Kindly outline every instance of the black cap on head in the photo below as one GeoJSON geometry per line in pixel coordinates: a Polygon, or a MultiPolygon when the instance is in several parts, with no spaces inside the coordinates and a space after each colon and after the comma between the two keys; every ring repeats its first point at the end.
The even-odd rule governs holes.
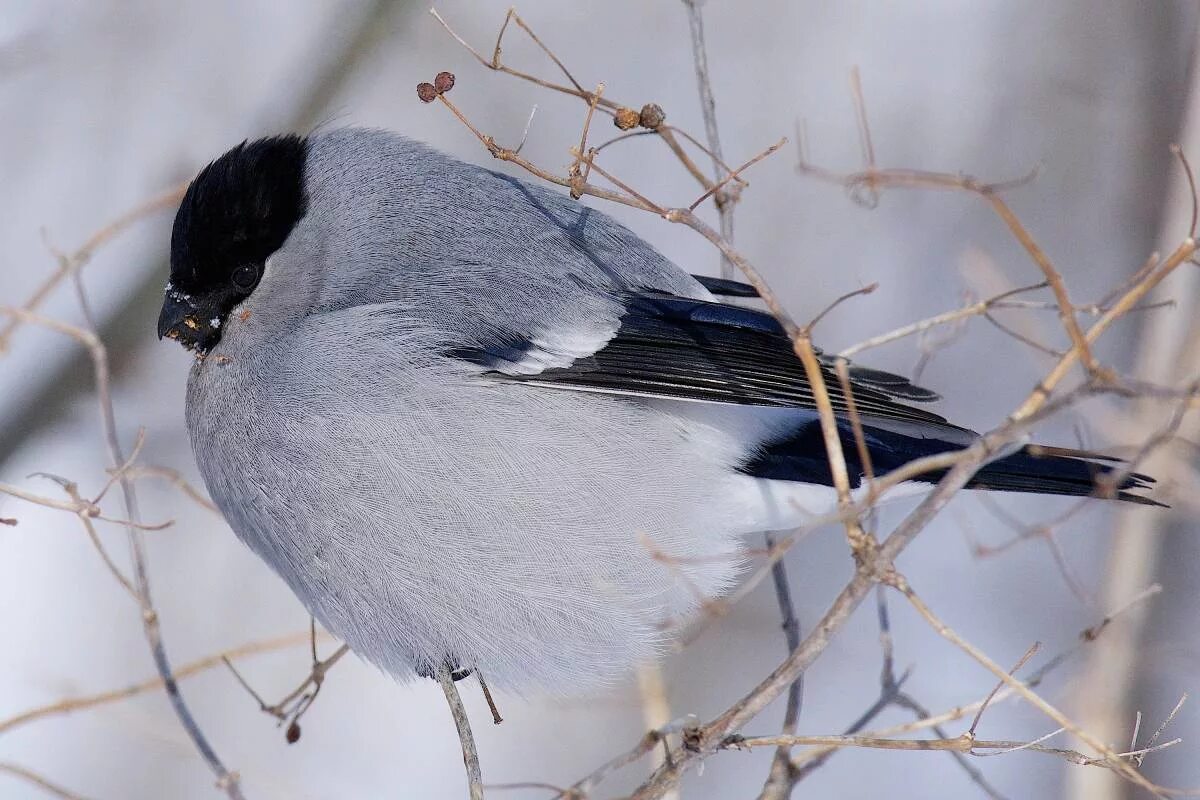
{"type": "Polygon", "coordinates": [[[171,271],[157,333],[179,340],[186,348],[206,352],[219,341],[222,327],[231,309],[251,294],[259,282],[266,259],[282,245],[307,209],[304,187],[304,169],[308,146],[302,136],[288,135],[241,143],[205,167],[190,184],[174,221],[171,243],[171,271]]]}

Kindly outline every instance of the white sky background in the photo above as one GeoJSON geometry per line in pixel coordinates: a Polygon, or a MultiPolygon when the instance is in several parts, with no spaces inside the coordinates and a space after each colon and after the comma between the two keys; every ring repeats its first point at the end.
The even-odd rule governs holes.
{"type": "MultiPolygon", "coordinates": [[[[1186,72],[1195,20],[1168,5],[1130,2],[710,2],[705,9],[710,62],[727,161],[741,162],[806,121],[809,154],[817,163],[849,171],[861,165],[847,74],[860,66],[879,162],[1007,179],[1041,165],[1039,179],[1011,199],[1080,299],[1096,299],[1154,248],[1171,165],[1166,149],[1186,105],[1186,72]]],[[[290,118],[330,42],[351,26],[361,4],[317,2],[8,2],[0,12],[0,240],[4,241],[0,304],[20,303],[52,267],[39,231],[67,249],[127,208],[173,184],[239,140],[270,131],[290,118]]],[[[842,293],[878,280],[879,290],[838,310],[820,325],[818,341],[832,350],[958,304],[987,260],[1014,286],[1040,276],[982,203],[958,194],[894,193],[869,212],[837,189],[798,177],[790,147],[750,172],[751,187],[738,207],[737,242],[802,320],[842,293]]],[[[293,747],[223,670],[184,683],[186,696],[224,761],[241,772],[249,798],[463,797],[462,763],[439,689],[429,681],[403,687],[351,659],[337,667],[293,747]]],[[[0,719],[37,703],[123,685],[153,672],[135,611],[68,516],[0,500],[0,516],[18,516],[20,527],[0,529],[0,719]]],[[[399,3],[381,42],[322,115],[329,123],[393,127],[473,162],[491,159],[446,109],[417,102],[413,86],[445,68],[458,74],[454,101],[503,144],[518,140],[533,102],[540,106],[523,154],[547,168],[565,169],[582,120],[580,103],[483,70],[416,4],[399,3]]],[[[1013,662],[1035,639],[1056,653],[1103,613],[1073,597],[1043,546],[1034,542],[989,560],[971,558],[961,520],[982,540],[997,544],[1009,535],[976,501],[965,496],[906,553],[900,566],[935,610],[1000,662],[1013,662]]],[[[234,539],[221,520],[148,483],[142,490],[146,519],[177,518],[177,526],[149,537],[151,573],[169,652],[176,664],[257,638],[305,629],[308,617],[278,579],[234,539]]],[[[89,798],[213,798],[212,781],[159,695],[25,727],[0,739],[0,759],[28,765],[89,798]]],[[[660,102],[672,122],[702,135],[685,15],[678,2],[530,3],[519,11],[588,86],[604,79],[608,96],[634,104],[660,102]]],[[[491,727],[472,680],[462,685],[477,728],[486,781],[570,783],[636,741],[643,729],[634,685],[573,703],[502,696],[503,726],[491,727]]],[[[758,681],[785,653],[774,597],[765,585],[664,668],[673,712],[709,718],[758,681]]],[[[129,316],[141,345],[112,355],[120,370],[116,409],[127,443],[140,424],[149,431],[145,459],[195,474],[182,423],[187,354],[154,340],[155,306],[129,316]]],[[[977,321],[927,369],[922,382],[946,396],[939,410],[967,425],[987,428],[1013,409],[1048,362],[977,321]]],[[[874,751],[839,754],[797,792],[839,798],[976,796],[978,790],[945,754],[874,751]]],[[[873,612],[864,608],[808,674],[802,733],[836,733],[875,699],[879,660],[873,612]]],[[[0,480],[50,490],[23,477],[43,469],[98,487],[105,466],[93,396],[87,393],[46,419],[0,467],[0,480]]],[[[898,666],[915,665],[909,691],[934,711],[980,698],[993,681],[893,602],[898,666]]],[[[112,311],[150,269],[164,277],[169,215],[160,215],[100,252],[85,279],[99,310],[112,311]]],[[[788,559],[801,622],[810,626],[851,572],[840,532],[830,528],[807,539],[788,559]]],[[[606,150],[603,165],[658,201],[685,205],[698,191],[661,145],[649,138],[606,150]]],[[[45,388],[38,377],[75,345],[26,328],[0,364],[0,424],[45,388]]],[[[1196,689],[1196,641],[1168,627],[1164,646],[1148,649],[1143,709],[1155,726],[1181,692],[1196,689]]],[[[718,754],[684,783],[688,798],[753,797],[762,783],[771,752],[718,754]]],[[[1067,767],[1043,755],[1016,754],[974,762],[1009,797],[1055,797],[1067,767]]],[[[717,252],[691,232],[628,209],[605,207],[690,271],[714,273],[717,252]]],[[[1067,526],[1061,541],[1084,584],[1097,588],[1109,539],[1109,508],[1098,503],[1067,526]]],[[[1195,786],[1200,715],[1186,708],[1173,732],[1190,741],[1147,762],[1156,778],[1195,786]]],[[[304,648],[244,662],[244,673],[268,698],[287,692],[308,669],[304,648]]],[[[438,6],[462,35],[488,53],[507,4],[461,1],[438,6]]],[[[1055,727],[1032,711],[1010,704],[990,710],[979,733],[986,738],[1034,738],[1055,727]]],[[[505,60],[539,75],[554,76],[533,46],[512,29],[505,60]]],[[[862,359],[883,368],[910,373],[918,355],[911,339],[862,359]]],[[[1000,503],[1029,522],[1060,513],[1069,501],[1005,498],[1000,503]]],[[[1190,606],[1200,578],[1192,566],[1163,577],[1175,606],[1190,606]]],[[[1071,446],[1080,417],[1045,424],[1040,439],[1071,446]]],[[[1103,352],[1123,365],[1137,328],[1127,323],[1103,352]]],[[[1069,670],[1048,682],[1047,697],[1071,708],[1069,670]]],[[[59,292],[44,310],[76,321],[70,292],[59,292]]],[[[1030,318],[1031,331],[1061,342],[1050,315],[1030,318]]],[[[0,797],[27,797],[31,787],[0,777],[0,797]]],[[[782,709],[774,708],[747,729],[773,733],[782,709]]],[[[124,555],[122,531],[103,531],[115,555],[124,555]]],[[[1085,425],[1090,445],[1122,444],[1085,425]]],[[[903,502],[883,514],[883,530],[911,505],[903,502]]],[[[606,797],[633,785],[616,778],[606,797]]]]}

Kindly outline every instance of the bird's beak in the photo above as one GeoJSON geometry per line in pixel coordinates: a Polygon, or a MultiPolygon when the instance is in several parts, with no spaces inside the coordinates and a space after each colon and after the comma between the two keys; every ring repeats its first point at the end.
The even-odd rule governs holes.
{"type": "Polygon", "coordinates": [[[165,337],[172,338],[180,338],[180,328],[184,327],[184,321],[194,310],[184,301],[168,296],[164,301],[158,321],[157,329],[159,340],[165,337]]]}
{"type": "Polygon", "coordinates": [[[206,317],[202,309],[198,309],[190,297],[175,291],[168,290],[164,299],[157,326],[158,338],[169,338],[177,341],[188,350],[206,351],[215,342],[216,336],[210,325],[204,321],[206,317]]]}

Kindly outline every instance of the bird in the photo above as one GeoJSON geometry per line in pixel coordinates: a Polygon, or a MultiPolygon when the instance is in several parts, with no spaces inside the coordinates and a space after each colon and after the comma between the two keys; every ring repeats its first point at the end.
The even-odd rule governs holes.
{"type": "MultiPolygon", "coordinates": [[[[186,424],[198,471],[233,532],[281,577],[317,621],[364,659],[401,680],[476,672],[500,689],[568,696],[604,689],[663,653],[672,635],[666,620],[685,618],[707,599],[729,592],[745,568],[747,534],[792,528],[834,507],[836,497],[811,384],[780,322],[746,302],[757,293],[745,283],[693,276],[612,218],[557,191],[452,158],[425,144],[385,130],[349,127],[242,142],[204,167],[188,186],[171,228],[169,277],[156,330],[194,353],[186,389],[186,424]]],[[[851,364],[848,398],[824,353],[820,358],[852,487],[862,492],[868,467],[856,445],[847,403],[854,400],[870,465],[879,475],[920,457],[968,448],[979,435],[921,406],[940,397],[898,375],[851,364]]],[[[1070,496],[1097,494],[1096,478],[1121,470],[1112,498],[1147,505],[1151,480],[1095,452],[1025,445],[981,467],[966,488],[1070,496]]],[[[935,470],[907,484],[927,490],[945,474],[935,470]]]]}

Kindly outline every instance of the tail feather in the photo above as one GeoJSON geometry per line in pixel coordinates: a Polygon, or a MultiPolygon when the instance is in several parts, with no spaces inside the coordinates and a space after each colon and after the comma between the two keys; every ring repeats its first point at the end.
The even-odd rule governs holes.
{"type": "MultiPolygon", "coordinates": [[[[1086,451],[1031,445],[1016,453],[984,466],[966,486],[970,488],[1070,496],[1103,496],[1103,482],[1097,479],[1120,470],[1121,459],[1086,451]]],[[[1150,488],[1155,479],[1140,473],[1129,473],[1113,491],[1114,499],[1146,505],[1164,506],[1164,504],[1133,492],[1150,488]]]]}
{"type": "MultiPolygon", "coordinates": [[[[1110,496],[1115,499],[1145,505],[1160,506],[1164,504],[1136,492],[1151,489],[1154,479],[1141,473],[1130,473],[1107,495],[1099,478],[1122,470],[1123,460],[1094,452],[1037,445],[1031,445],[986,465],[967,483],[966,488],[1069,496],[1110,496]]],[[[803,482],[833,486],[820,425],[814,421],[789,431],[786,435],[759,448],[738,470],[753,477],[803,482]]],[[[949,441],[932,436],[920,437],[868,425],[864,431],[875,474],[882,474],[920,457],[963,449],[962,441],[949,441]]],[[[839,433],[852,487],[859,485],[866,470],[860,460],[856,441],[848,423],[841,423],[839,433]]],[[[936,483],[947,473],[944,469],[918,476],[917,481],[936,483]]]]}

